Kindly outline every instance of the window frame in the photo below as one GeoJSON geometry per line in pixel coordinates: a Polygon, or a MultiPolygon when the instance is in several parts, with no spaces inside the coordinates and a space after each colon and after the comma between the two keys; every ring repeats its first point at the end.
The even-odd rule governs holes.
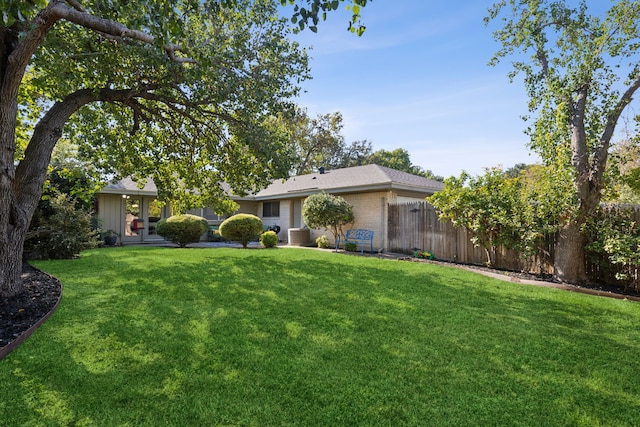
{"type": "Polygon", "coordinates": [[[280,218],[280,201],[273,201],[271,202],[262,202],[262,218],[280,218]]]}

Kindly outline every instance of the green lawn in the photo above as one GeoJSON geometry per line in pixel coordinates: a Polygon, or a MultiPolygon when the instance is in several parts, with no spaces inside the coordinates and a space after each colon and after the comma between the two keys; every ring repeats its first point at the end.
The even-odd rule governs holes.
{"type": "Polygon", "coordinates": [[[32,337],[0,363],[0,425],[149,426],[275,425],[324,426],[517,426],[617,426],[640,425],[640,304],[499,281],[457,269],[300,249],[184,249],[127,247],[88,251],[79,260],[42,262],[36,265],[61,279],[65,288],[59,310],[32,337]]]}

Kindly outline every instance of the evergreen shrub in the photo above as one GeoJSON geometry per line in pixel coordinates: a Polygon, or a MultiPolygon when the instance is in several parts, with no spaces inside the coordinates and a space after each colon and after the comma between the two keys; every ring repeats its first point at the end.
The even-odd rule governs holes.
{"type": "Polygon", "coordinates": [[[263,224],[260,218],[251,214],[236,214],[225,220],[220,226],[219,231],[224,240],[240,242],[245,249],[249,242],[258,239],[263,229],[263,224]]]}
{"type": "Polygon", "coordinates": [[[195,243],[199,242],[202,235],[208,231],[208,224],[207,220],[199,216],[187,214],[177,215],[162,219],[156,224],[156,231],[159,235],[183,248],[190,243],[195,243]]]}

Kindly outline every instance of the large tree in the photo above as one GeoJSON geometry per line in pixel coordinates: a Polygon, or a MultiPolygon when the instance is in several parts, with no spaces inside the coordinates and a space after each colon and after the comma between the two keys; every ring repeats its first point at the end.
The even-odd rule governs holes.
{"type": "Polygon", "coordinates": [[[621,114],[640,86],[639,40],[640,2],[629,0],[616,1],[602,17],[589,15],[586,1],[574,2],[543,0],[504,0],[491,7],[487,21],[501,19],[501,26],[493,35],[503,45],[494,58],[495,63],[504,57],[513,57],[514,76],[521,72],[530,101],[529,106],[535,119],[528,131],[531,137],[530,147],[539,153],[544,162],[568,171],[574,186],[570,207],[562,214],[556,245],[554,276],[560,280],[574,283],[586,281],[583,228],[588,218],[594,214],[600,202],[612,137],[621,114]]]}
{"type": "MultiPolygon", "coordinates": [[[[100,0],[3,1],[0,19],[0,217],[0,296],[20,293],[22,286],[19,275],[25,234],[41,194],[52,150],[64,133],[80,146],[80,151],[95,156],[95,164],[107,172],[154,178],[164,197],[186,189],[198,189],[198,195],[223,211],[226,195],[218,183],[227,181],[236,192],[252,191],[289,172],[291,165],[284,132],[269,125],[268,117],[290,107],[290,99],[298,93],[298,83],[308,75],[306,53],[288,39],[289,23],[277,16],[278,5],[296,2],[293,17],[297,29],[315,25],[327,10],[335,10],[341,2],[322,0],[212,0],[138,1],[116,2],[100,0]]],[[[352,0],[351,27],[360,34],[359,10],[367,1],[352,0]]]]}
{"type": "Polygon", "coordinates": [[[431,170],[426,170],[419,166],[412,164],[409,153],[406,149],[398,148],[390,151],[382,149],[376,151],[369,156],[363,164],[376,164],[409,173],[431,179],[442,181],[445,179],[441,176],[434,175],[431,170]]]}
{"type": "Polygon", "coordinates": [[[342,115],[338,112],[318,115],[314,118],[310,118],[305,109],[298,109],[295,116],[292,120],[292,136],[291,140],[296,156],[295,176],[316,171],[321,167],[330,168],[335,167],[333,159],[340,156],[345,145],[344,138],[341,132],[343,126],[342,115]]]}

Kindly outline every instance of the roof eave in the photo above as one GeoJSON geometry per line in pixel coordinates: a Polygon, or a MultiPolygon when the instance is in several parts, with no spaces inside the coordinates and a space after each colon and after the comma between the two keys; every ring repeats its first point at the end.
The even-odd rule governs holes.
{"type": "Polygon", "coordinates": [[[316,188],[291,191],[284,193],[277,193],[260,196],[256,196],[254,200],[258,201],[306,197],[323,191],[332,194],[345,194],[366,192],[379,191],[400,190],[421,193],[427,195],[439,191],[439,189],[419,186],[413,186],[404,184],[392,183],[384,183],[368,185],[330,188],[316,188]]]}

